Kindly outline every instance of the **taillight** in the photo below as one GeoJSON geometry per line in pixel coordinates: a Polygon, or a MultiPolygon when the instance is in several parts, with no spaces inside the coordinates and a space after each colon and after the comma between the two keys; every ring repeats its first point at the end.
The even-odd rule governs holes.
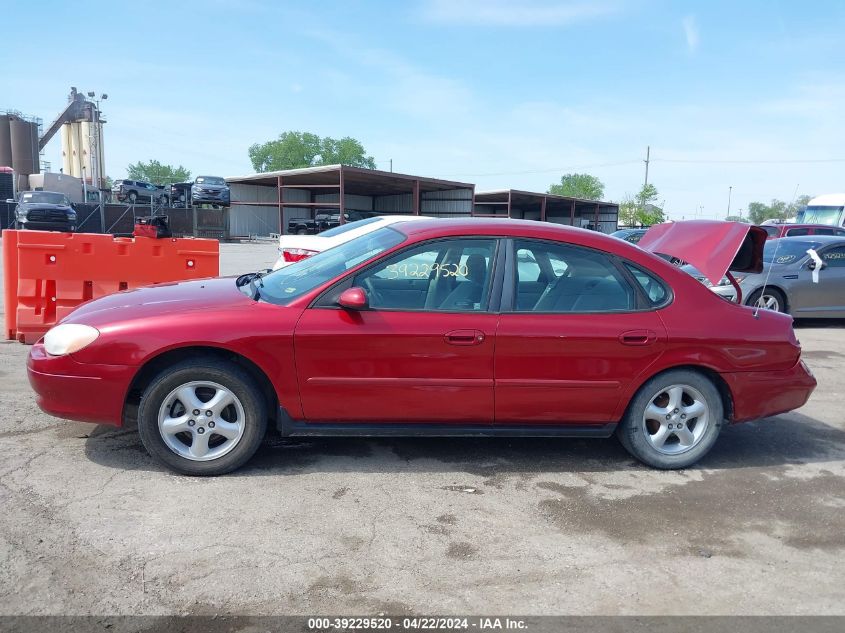
{"type": "Polygon", "coordinates": [[[291,263],[297,262],[312,256],[319,252],[307,249],[291,248],[286,248],[282,250],[283,261],[291,263]]]}

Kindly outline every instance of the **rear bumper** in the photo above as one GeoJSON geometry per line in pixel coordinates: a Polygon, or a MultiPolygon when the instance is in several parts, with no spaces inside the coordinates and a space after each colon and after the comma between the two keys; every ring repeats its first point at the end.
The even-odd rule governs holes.
{"type": "Polygon", "coordinates": [[[743,422],[775,415],[799,408],[805,404],[818,384],[804,361],[800,361],[789,370],[761,372],[739,372],[722,374],[733,396],[733,409],[732,422],[743,422]]]}
{"type": "Polygon", "coordinates": [[[37,396],[36,400],[39,407],[45,412],[56,417],[79,421],[102,423],[118,426],[122,425],[124,402],[137,367],[116,365],[83,364],[76,361],[70,356],[53,357],[47,354],[41,342],[33,345],[27,360],[28,379],[37,396]]]}

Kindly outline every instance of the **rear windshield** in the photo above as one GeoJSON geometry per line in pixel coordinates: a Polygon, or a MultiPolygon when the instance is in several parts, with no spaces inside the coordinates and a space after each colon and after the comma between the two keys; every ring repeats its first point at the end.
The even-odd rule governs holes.
{"type": "Polygon", "coordinates": [[[334,228],[325,231],[318,235],[322,237],[331,237],[345,233],[373,223],[379,222],[381,218],[377,217],[373,217],[367,219],[349,222],[334,228]]]}
{"type": "Polygon", "coordinates": [[[766,263],[772,263],[786,265],[799,261],[807,256],[806,250],[811,249],[817,249],[821,242],[809,240],[798,240],[789,238],[768,241],[764,247],[763,260],[766,263]]]}

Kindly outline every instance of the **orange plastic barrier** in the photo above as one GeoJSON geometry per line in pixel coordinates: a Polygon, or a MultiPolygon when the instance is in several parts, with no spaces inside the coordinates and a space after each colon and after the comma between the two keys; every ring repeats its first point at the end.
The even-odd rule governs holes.
{"type": "Polygon", "coordinates": [[[115,238],[110,235],[94,234],[4,230],[2,234],[4,274],[4,297],[6,338],[30,344],[35,342],[51,327],[83,302],[122,290],[158,283],[219,276],[219,244],[217,240],[186,238],[115,238]]]}

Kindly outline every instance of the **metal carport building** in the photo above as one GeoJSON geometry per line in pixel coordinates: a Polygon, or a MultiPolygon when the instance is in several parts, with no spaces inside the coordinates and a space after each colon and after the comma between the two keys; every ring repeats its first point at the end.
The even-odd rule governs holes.
{"type": "Polygon", "coordinates": [[[615,203],[566,197],[552,194],[507,189],[475,193],[472,215],[480,217],[498,217],[544,221],[592,229],[605,233],[611,233],[617,230],[618,222],[619,206],[615,203]]]}
{"type": "Polygon", "coordinates": [[[331,165],[262,173],[226,179],[231,188],[231,202],[229,231],[232,236],[269,235],[283,233],[292,218],[313,217],[319,212],[338,213],[340,209],[368,214],[408,214],[444,217],[469,216],[473,212],[474,184],[450,181],[340,165],[331,165]]]}

